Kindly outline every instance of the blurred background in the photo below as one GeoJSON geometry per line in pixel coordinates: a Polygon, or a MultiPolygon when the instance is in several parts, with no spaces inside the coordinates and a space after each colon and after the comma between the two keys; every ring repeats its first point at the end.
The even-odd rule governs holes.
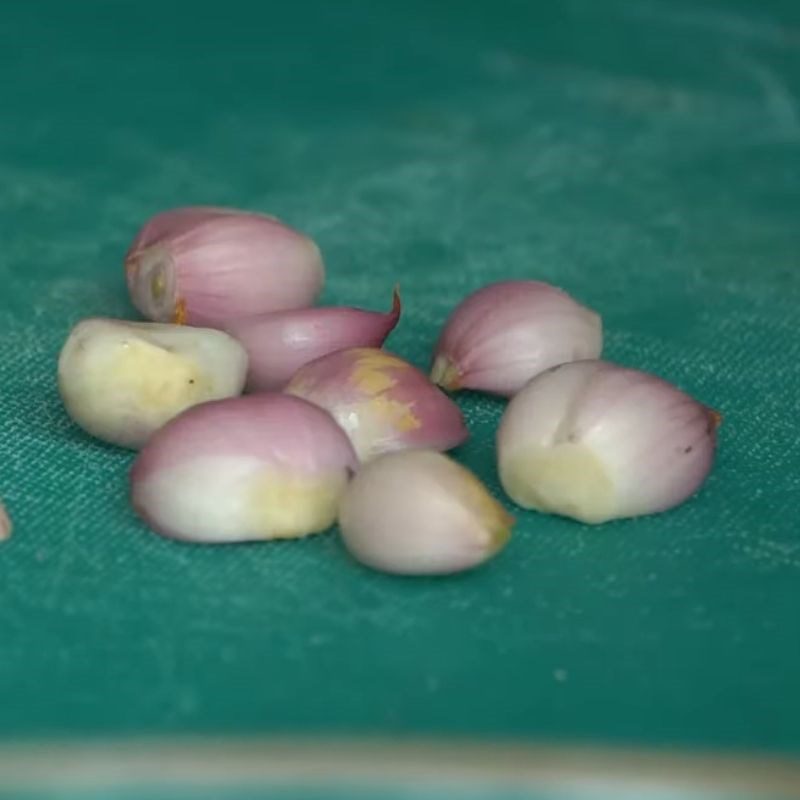
{"type": "MultiPolygon", "coordinates": [[[[797,438],[800,174],[800,7],[794,0],[527,0],[361,0],[209,3],[37,0],[6,3],[0,10],[0,491],[15,521],[15,535],[0,548],[0,798],[289,797],[409,798],[800,797],[800,668],[797,438]],[[72,323],[91,315],[133,317],[122,278],[122,257],[136,230],[150,215],[173,206],[208,203],[275,213],[319,241],[329,272],[323,302],[384,309],[395,281],[403,287],[404,317],[387,346],[425,369],[441,323],[463,295],[492,280],[527,277],[559,284],[604,315],[607,357],[660,374],[724,413],[718,464],[701,496],[673,513],[595,528],[520,511],[514,539],[500,558],[475,573],[442,580],[391,578],[353,565],[334,534],[296,542],[217,548],[189,547],[160,539],[141,527],[126,504],[126,472],[133,455],[88,439],[69,423],[55,390],[55,358],[72,323]]],[[[457,455],[500,496],[492,448],[501,402],[469,395],[458,397],[473,434],[457,455]]]]}

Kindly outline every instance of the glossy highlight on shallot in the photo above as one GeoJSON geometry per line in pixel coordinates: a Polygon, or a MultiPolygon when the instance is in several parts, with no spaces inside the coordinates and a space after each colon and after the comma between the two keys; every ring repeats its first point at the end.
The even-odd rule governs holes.
{"type": "Polygon", "coordinates": [[[364,466],[355,476],[342,498],[339,516],[341,535],[348,550],[361,562],[376,569],[399,574],[418,575],[448,574],[473,568],[497,554],[509,539],[514,520],[472,472],[441,453],[433,451],[411,450],[382,455],[364,466]]]}
{"type": "Polygon", "coordinates": [[[234,338],[220,330],[102,318],[91,318],[82,321],[74,327],[62,349],[58,365],[58,385],[65,408],[72,419],[88,433],[100,439],[123,447],[138,448],[158,429],[183,410],[198,403],[239,395],[244,387],[247,369],[246,351],[234,338]]]}
{"type": "Polygon", "coordinates": [[[327,354],[354,347],[380,347],[397,324],[401,313],[400,293],[394,289],[391,311],[384,313],[349,307],[320,307],[276,312],[233,320],[226,328],[247,350],[249,358],[247,388],[252,391],[281,390],[296,372],[304,365],[327,354]]]}
{"type": "Polygon", "coordinates": [[[599,315],[576,301],[560,289],[542,282],[529,280],[512,280],[487,285],[470,295],[457,306],[445,324],[435,349],[431,373],[432,380],[447,390],[471,389],[508,397],[512,396],[534,376],[553,366],[570,361],[599,358],[602,350],[602,323],[599,315]]]}
{"type": "Polygon", "coordinates": [[[500,479],[506,493],[520,506],[593,523],[665,511],[685,501],[701,487],[713,464],[719,415],[674,386],[656,376],[603,361],[591,360],[560,365],[536,377],[509,402],[497,432],[497,450],[500,479]]]}
{"type": "Polygon", "coordinates": [[[125,270],[130,296],[135,307],[149,320],[220,328],[231,319],[280,310],[308,307],[314,303],[324,283],[324,268],[319,248],[311,239],[270,216],[232,209],[200,206],[180,208],[154,215],[138,232],[125,258],[125,270]]]}
{"type": "Polygon", "coordinates": [[[169,537],[201,543],[218,543],[301,537],[326,530],[335,521],[339,500],[358,462],[346,435],[325,411],[302,399],[283,394],[266,393],[202,404],[185,412],[160,430],[140,453],[131,470],[131,499],[134,509],[154,531],[169,537]]]}
{"type": "Polygon", "coordinates": [[[468,433],[460,409],[421,372],[408,362],[378,348],[352,348],[327,355],[301,368],[290,381],[285,391],[308,400],[327,410],[348,434],[361,461],[366,461],[382,453],[405,449],[449,450],[466,440],[468,433]]]}

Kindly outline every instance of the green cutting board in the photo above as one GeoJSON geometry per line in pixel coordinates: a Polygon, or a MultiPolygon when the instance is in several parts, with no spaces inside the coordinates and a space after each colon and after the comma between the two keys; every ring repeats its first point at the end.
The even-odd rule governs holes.
{"type": "MultiPolygon", "coordinates": [[[[479,736],[795,752],[800,748],[800,586],[798,393],[800,389],[800,5],[793,0],[487,2],[314,0],[285,3],[72,2],[18,2],[0,8],[0,491],[15,521],[14,536],[0,548],[0,738],[178,733],[479,736]],[[318,239],[330,270],[323,301],[385,309],[398,280],[405,300],[403,318],[387,346],[424,368],[446,314],[466,293],[493,279],[536,278],[556,283],[604,314],[608,358],[657,372],[724,413],[717,468],[698,497],[671,513],[595,528],[519,510],[514,539],[499,558],[476,572],[446,579],[399,579],[367,571],[350,561],[335,532],[297,542],[204,548],[163,540],[145,529],[128,507],[126,473],[133,455],[87,438],[65,416],[55,386],[56,356],[71,325],[87,315],[134,316],[123,285],[122,256],[145,218],[170,206],[204,203],[252,208],[278,215],[318,239]]],[[[457,396],[473,435],[456,454],[499,495],[492,441],[503,403],[470,394],[457,396]]]]}

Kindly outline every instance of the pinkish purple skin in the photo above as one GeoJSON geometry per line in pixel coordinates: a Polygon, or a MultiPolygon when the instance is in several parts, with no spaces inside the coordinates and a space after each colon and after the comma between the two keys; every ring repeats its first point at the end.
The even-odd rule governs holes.
{"type": "Polygon", "coordinates": [[[132,468],[132,475],[171,465],[185,458],[212,455],[250,456],[310,471],[343,466],[342,447],[345,453],[344,464],[354,468],[357,462],[347,441],[328,413],[301,398],[279,393],[262,393],[255,395],[207,402],[186,410],[168,423],[151,438],[140,452],[132,468]]]}
{"type": "Polygon", "coordinates": [[[568,344],[575,336],[582,339],[576,330],[585,331],[585,316],[595,313],[581,305],[561,289],[539,281],[527,280],[494,282],[472,293],[456,307],[446,322],[433,354],[446,356],[458,371],[457,385],[445,387],[451,389],[470,388],[510,397],[536,374],[560,363],[600,356],[599,351],[574,353],[568,344]],[[547,342],[531,342],[529,331],[538,314],[538,323],[548,323],[547,342]],[[582,309],[582,314],[564,316],[564,311],[582,309]]]}
{"type": "Polygon", "coordinates": [[[223,216],[240,215],[250,215],[260,218],[270,218],[265,215],[261,215],[251,212],[246,212],[222,207],[202,206],[193,207],[189,206],[162,212],[151,217],[139,231],[130,246],[125,257],[126,262],[136,255],[139,251],[159,242],[168,236],[181,236],[189,233],[198,226],[205,222],[218,219],[223,216]]]}
{"type": "Polygon", "coordinates": [[[187,538],[179,532],[168,530],[137,503],[135,488],[138,482],[161,470],[166,470],[185,461],[208,456],[252,457],[272,465],[285,466],[310,475],[345,468],[352,472],[358,468],[358,461],[348,438],[328,413],[302,398],[275,393],[261,394],[208,402],[189,409],[173,419],[153,436],[139,453],[130,472],[131,498],[135,510],[149,525],[165,535],[180,539],[187,538]]]}
{"type": "Polygon", "coordinates": [[[557,437],[553,443],[571,442],[586,447],[611,463],[621,461],[630,467],[620,475],[617,489],[623,510],[609,518],[661,512],[680,504],[696,492],[712,468],[720,416],[659,376],[600,360],[585,360],[557,366],[538,376],[513,399],[500,423],[497,434],[498,447],[512,448],[538,425],[538,432],[554,427],[557,437]],[[566,414],[540,387],[557,385],[561,380],[566,414]]]}
{"type": "Polygon", "coordinates": [[[652,419],[650,436],[642,438],[638,463],[647,464],[647,470],[643,470],[638,485],[639,494],[650,499],[653,514],[672,508],[692,496],[703,483],[713,466],[717,439],[718,415],[677,387],[656,375],[624,367],[608,361],[596,361],[598,366],[586,395],[589,399],[580,408],[577,418],[583,430],[602,430],[603,421],[616,401],[621,398],[637,408],[639,425],[647,418],[652,419]]]}
{"type": "Polygon", "coordinates": [[[394,291],[392,309],[387,314],[350,307],[327,307],[282,311],[232,321],[225,328],[246,348],[249,358],[247,387],[250,391],[281,390],[299,369],[314,360],[337,351],[355,347],[380,347],[399,321],[401,310],[400,294],[394,291]]]}
{"type": "MultiPolygon", "coordinates": [[[[307,307],[313,304],[321,289],[324,278],[324,269],[319,251],[313,241],[277,220],[266,215],[214,207],[189,207],[164,212],[153,217],[136,236],[126,256],[126,264],[132,264],[145,250],[162,245],[169,252],[176,272],[176,316],[173,321],[199,326],[218,327],[235,318],[275,311],[307,307]]],[[[133,292],[133,270],[126,269],[129,288],[133,292]]]]}
{"type": "Polygon", "coordinates": [[[377,348],[354,348],[329,354],[299,369],[286,391],[294,392],[335,414],[337,408],[371,401],[380,398],[404,404],[419,422],[419,427],[397,433],[407,447],[449,450],[465,441],[469,434],[459,407],[423,373],[408,362],[377,348]],[[387,388],[378,388],[382,385],[379,375],[395,383],[387,388]],[[390,359],[399,363],[392,365],[390,359]]]}

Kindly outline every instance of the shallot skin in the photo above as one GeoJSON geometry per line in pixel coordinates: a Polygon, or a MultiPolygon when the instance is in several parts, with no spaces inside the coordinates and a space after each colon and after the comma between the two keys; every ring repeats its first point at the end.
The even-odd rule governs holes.
{"type": "Polygon", "coordinates": [[[275,312],[234,320],[225,327],[247,350],[249,358],[247,388],[251,391],[281,390],[300,368],[316,359],[337,351],[354,347],[380,347],[399,321],[401,310],[400,292],[394,290],[391,311],[384,313],[349,307],[321,307],[275,312]]]}
{"type": "Polygon", "coordinates": [[[328,414],[311,403],[287,395],[266,393],[202,404],[177,417],[150,440],[133,465],[130,476],[132,506],[155,532],[175,539],[205,543],[218,543],[300,537],[326,530],[334,523],[340,497],[358,461],[346,436],[328,414]]]}
{"type": "Polygon", "coordinates": [[[570,517],[591,524],[661,512],[683,503],[699,489],[713,465],[718,415],[660,377],[604,361],[590,360],[560,365],[536,377],[510,401],[497,431],[498,464],[501,483],[509,496],[522,507],[570,517]]]}
{"type": "Polygon", "coordinates": [[[397,356],[376,348],[352,348],[327,355],[301,368],[290,381],[285,391],[308,400],[327,410],[348,434],[361,461],[366,461],[382,453],[405,449],[449,450],[464,442],[469,435],[460,409],[417,368],[397,356]]]}
{"type": "Polygon", "coordinates": [[[561,289],[542,282],[529,280],[512,280],[489,284],[469,295],[455,308],[446,322],[435,348],[431,372],[432,380],[446,390],[472,389],[510,398],[536,375],[553,366],[570,361],[599,358],[602,350],[602,322],[599,315],[576,301],[561,289]]]}
{"type": "Polygon", "coordinates": [[[230,320],[261,313],[312,306],[324,284],[324,267],[319,248],[311,239],[274,218],[263,214],[226,208],[198,206],[174,209],[155,215],[137,233],[125,257],[125,272],[131,300],[144,317],[153,321],[221,328],[230,320]]]}

